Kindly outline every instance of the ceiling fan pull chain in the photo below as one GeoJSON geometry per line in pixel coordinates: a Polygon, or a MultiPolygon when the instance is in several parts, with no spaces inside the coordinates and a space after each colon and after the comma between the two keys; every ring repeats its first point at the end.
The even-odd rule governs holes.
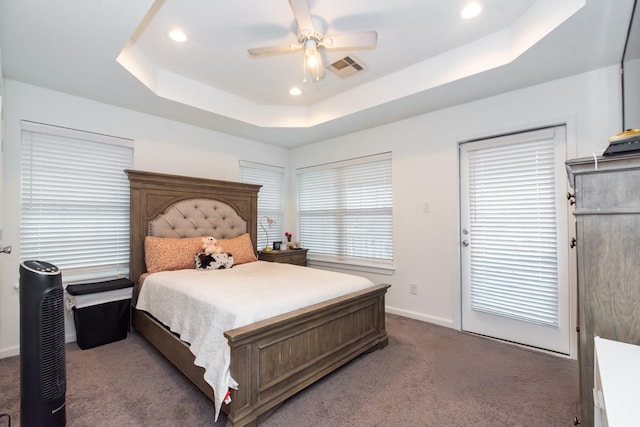
{"type": "Polygon", "coordinates": [[[303,83],[306,83],[306,56],[303,56],[303,83]]]}

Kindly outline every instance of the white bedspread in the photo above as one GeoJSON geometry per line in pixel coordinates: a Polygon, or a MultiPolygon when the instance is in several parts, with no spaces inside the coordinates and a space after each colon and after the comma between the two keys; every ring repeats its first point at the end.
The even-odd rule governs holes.
{"type": "Polygon", "coordinates": [[[222,332],[372,286],[372,282],[363,277],[286,264],[257,261],[221,270],[183,270],[153,273],[146,278],[137,301],[136,308],[150,313],[189,343],[191,352],[196,356],[195,364],[205,369],[205,379],[215,392],[216,421],[227,390],[239,386],[230,374],[230,349],[222,332]]]}

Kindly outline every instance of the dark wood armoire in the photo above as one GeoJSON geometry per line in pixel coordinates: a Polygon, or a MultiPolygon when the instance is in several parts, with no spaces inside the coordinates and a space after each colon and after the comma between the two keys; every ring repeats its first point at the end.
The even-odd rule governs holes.
{"type": "Polygon", "coordinates": [[[581,412],[578,416],[583,426],[593,427],[594,417],[593,390],[594,384],[594,337],[599,336],[607,339],[640,345],[640,153],[629,155],[578,159],[566,161],[570,183],[575,192],[576,239],[578,278],[578,299],[579,367],[581,412]]]}

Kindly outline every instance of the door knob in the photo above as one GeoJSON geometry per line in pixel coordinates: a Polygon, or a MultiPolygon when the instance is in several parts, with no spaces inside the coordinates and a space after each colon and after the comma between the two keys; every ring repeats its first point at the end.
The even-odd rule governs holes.
{"type": "Polygon", "coordinates": [[[465,240],[463,240],[462,243],[463,246],[469,246],[469,241],[465,240]]]}
{"type": "Polygon", "coordinates": [[[0,248],[0,253],[10,254],[12,249],[11,246],[5,246],[0,248]]]}

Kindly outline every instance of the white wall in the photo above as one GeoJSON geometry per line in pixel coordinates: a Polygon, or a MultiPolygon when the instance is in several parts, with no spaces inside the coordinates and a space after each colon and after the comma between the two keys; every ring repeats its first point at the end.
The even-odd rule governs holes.
{"type": "MultiPolygon", "coordinates": [[[[388,311],[450,327],[459,327],[459,281],[458,142],[493,135],[560,123],[567,123],[568,158],[589,156],[606,148],[609,136],[619,132],[620,110],[617,67],[611,67],[446,109],[292,150],[292,167],[296,168],[380,152],[392,151],[394,208],[394,241],[395,273],[390,276],[367,274],[372,281],[392,284],[386,300],[388,311]],[[409,295],[409,282],[418,283],[418,295],[409,295]],[[427,201],[432,212],[424,213],[422,209],[427,201]]],[[[575,320],[575,306],[571,316],[575,320]]]]}
{"type": "MultiPolygon", "coordinates": [[[[395,273],[390,276],[362,273],[375,282],[392,284],[387,299],[388,311],[450,327],[459,327],[458,230],[458,141],[566,122],[570,157],[589,156],[606,148],[608,137],[619,132],[620,115],[619,78],[616,66],[481,100],[299,148],[290,151],[46,90],[12,81],[5,81],[5,169],[4,173],[5,221],[4,243],[14,245],[14,254],[0,258],[0,357],[17,354],[19,339],[19,317],[18,294],[12,287],[18,281],[19,251],[19,161],[20,119],[26,119],[135,139],[135,169],[233,180],[237,178],[238,159],[258,161],[292,168],[287,174],[290,183],[289,202],[295,203],[295,168],[386,151],[393,151],[395,273]],[[419,289],[418,296],[409,295],[409,282],[417,282],[419,289]],[[432,212],[424,213],[423,206],[428,201],[432,212]]],[[[289,218],[287,228],[294,230],[295,218],[289,218]]],[[[288,204],[287,212],[295,215],[295,206],[288,204]]]]}
{"type": "Polygon", "coordinates": [[[625,97],[625,129],[640,129],[640,58],[632,61],[626,61],[624,67],[625,97]]]}
{"type": "MultiPolygon", "coordinates": [[[[20,170],[20,120],[28,120],[134,139],[134,169],[225,180],[238,180],[238,163],[240,159],[261,162],[286,167],[289,156],[288,150],[152,116],[75,97],[10,80],[5,80],[3,101],[5,118],[4,123],[4,185],[2,189],[4,204],[3,245],[13,245],[12,255],[0,255],[0,358],[19,353],[19,294],[13,287],[19,282],[20,170]]],[[[66,322],[67,340],[75,340],[75,330],[71,316],[68,312],[66,322]]]]}

